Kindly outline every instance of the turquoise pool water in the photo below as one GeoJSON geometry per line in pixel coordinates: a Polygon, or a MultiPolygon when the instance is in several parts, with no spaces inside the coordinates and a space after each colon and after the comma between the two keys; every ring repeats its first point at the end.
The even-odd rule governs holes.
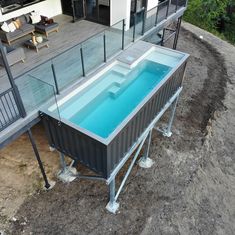
{"type": "Polygon", "coordinates": [[[138,105],[156,86],[172,68],[172,67],[161,64],[148,60],[144,60],[133,69],[131,70],[125,67],[116,64],[111,70],[107,72],[95,82],[61,106],[60,111],[61,117],[70,121],[76,125],[85,129],[103,138],[107,138],[115,129],[138,105]]]}

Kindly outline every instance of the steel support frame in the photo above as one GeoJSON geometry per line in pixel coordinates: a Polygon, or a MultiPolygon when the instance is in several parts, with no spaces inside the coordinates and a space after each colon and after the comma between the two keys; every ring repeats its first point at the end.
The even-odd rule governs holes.
{"type": "Polygon", "coordinates": [[[174,119],[176,109],[179,97],[177,97],[172,104],[170,108],[171,108],[171,111],[168,123],[166,128],[162,128],[162,129],[155,127],[153,128],[156,130],[162,133],[163,136],[167,137],[171,137],[172,135],[172,131],[171,131],[174,119]]]}
{"type": "Polygon", "coordinates": [[[150,148],[152,136],[152,128],[149,132],[148,137],[148,141],[147,148],[145,148],[145,151],[142,157],[143,161],[146,161],[148,159],[150,148]]]}
{"type": "Polygon", "coordinates": [[[174,38],[173,47],[171,47],[175,50],[177,46],[178,39],[181,25],[182,17],[179,17],[177,21],[177,24],[175,29],[168,28],[164,28],[163,31],[162,39],[161,42],[161,46],[164,46],[165,42],[167,42],[174,34],[174,38]],[[165,35],[166,31],[168,31],[172,32],[165,40],[165,35]]]}
{"type": "Polygon", "coordinates": [[[176,50],[178,41],[179,34],[181,26],[182,19],[182,15],[180,18],[178,18],[176,30],[174,41],[173,45],[173,49],[176,50]]]}
{"type": "Polygon", "coordinates": [[[140,159],[138,163],[140,167],[145,168],[151,168],[154,163],[154,161],[150,158],[149,157],[150,148],[152,137],[152,130],[154,129],[151,129],[148,136],[147,145],[144,149],[145,149],[144,152],[144,153],[140,159]]]}
{"type": "MultiPolygon", "coordinates": [[[[170,107],[172,107],[171,114],[168,125],[166,133],[171,133],[171,129],[173,122],[174,116],[176,109],[178,98],[182,90],[181,86],[176,92],[170,99],[155,118],[144,132],[139,138],[133,145],[129,151],[122,160],[116,167],[113,171],[108,179],[105,179],[100,176],[94,175],[82,175],[78,173],[74,174],[70,171],[71,176],[77,178],[93,180],[100,180],[105,181],[109,188],[109,201],[107,205],[106,204],[106,209],[110,212],[114,214],[118,211],[119,205],[117,200],[132,170],[142,148],[147,139],[148,141],[144,154],[142,157],[144,160],[148,159],[151,143],[152,130],[155,129],[160,130],[154,127],[158,121],[166,111],[170,107]],[[136,150],[134,157],[133,157],[128,169],[125,174],[119,187],[116,192],[116,177],[119,172],[124,165],[133,153],[136,150]]],[[[60,171],[64,171],[68,169],[65,162],[64,155],[60,152],[60,157],[62,170],[60,171]]],[[[69,167],[75,165],[73,160],[69,167]]]]}
{"type": "Polygon", "coordinates": [[[61,152],[59,152],[61,169],[58,173],[57,175],[60,180],[67,183],[70,182],[71,182],[77,178],[84,179],[96,180],[100,180],[104,181],[106,180],[102,177],[98,175],[82,175],[78,172],[77,172],[75,167],[78,165],[78,162],[74,160],[69,164],[71,165],[67,165],[65,159],[65,155],[61,152]]]}
{"type": "Polygon", "coordinates": [[[178,98],[182,90],[182,86],[169,101],[152,122],[142,135],[133,146],[124,158],[114,170],[110,177],[106,181],[106,182],[109,186],[109,201],[106,207],[106,209],[110,212],[114,214],[116,213],[119,207],[119,202],[118,204],[117,200],[130,173],[145,142],[149,135],[147,148],[143,157],[146,159],[148,158],[151,141],[152,130],[157,128],[155,128],[155,126],[158,121],[165,112],[169,107],[173,107],[167,129],[171,134],[171,129],[173,122],[174,116],[176,109],[178,98]],[[116,190],[115,179],[120,170],[136,149],[136,152],[124,177],[116,193],[116,190]]]}
{"type": "MultiPolygon", "coordinates": [[[[153,129],[149,129],[147,135],[145,135],[140,144],[139,144],[135,154],[132,160],[126,173],[123,178],[121,183],[116,193],[115,184],[115,178],[116,176],[113,178],[109,184],[109,201],[106,207],[106,209],[110,212],[114,214],[116,213],[119,207],[119,202],[118,204],[117,200],[131,172],[142,148],[148,136],[151,134],[152,130],[153,129]]],[[[148,142],[148,150],[150,147],[150,142],[148,142]]],[[[148,158],[148,155],[145,157],[148,158]]],[[[149,153],[149,151],[146,152],[149,153]]]]}
{"type": "Polygon", "coordinates": [[[167,28],[167,27],[163,29],[163,34],[161,44],[161,46],[164,46],[165,42],[167,42],[172,36],[176,34],[176,30],[175,29],[167,28]],[[165,37],[166,31],[170,31],[171,33],[165,40],[165,37]]]}

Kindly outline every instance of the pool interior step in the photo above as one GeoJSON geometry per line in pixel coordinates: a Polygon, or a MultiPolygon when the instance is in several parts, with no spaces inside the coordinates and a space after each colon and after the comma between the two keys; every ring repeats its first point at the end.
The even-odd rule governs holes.
{"type": "Polygon", "coordinates": [[[125,67],[120,65],[116,65],[113,69],[113,71],[118,73],[119,74],[124,75],[122,76],[127,76],[128,74],[131,70],[131,69],[125,67]]]}
{"type": "MultiPolygon", "coordinates": [[[[114,87],[113,85],[108,91],[112,98],[116,98],[118,96],[123,92],[124,92],[126,88],[127,88],[129,83],[130,83],[134,80],[135,76],[132,76],[136,74],[131,73],[127,73],[129,74],[122,78],[119,78],[119,80],[115,81],[114,87]]],[[[139,71],[135,72],[135,73],[139,73],[137,72],[139,71]]]]}
{"type": "Polygon", "coordinates": [[[101,80],[96,86],[92,87],[92,86],[88,89],[90,90],[89,95],[88,97],[87,93],[81,94],[83,93],[81,93],[74,98],[71,105],[66,105],[60,110],[61,112],[61,116],[64,118],[68,119],[72,117],[74,115],[99,96],[106,91],[107,91],[114,86],[119,87],[120,89],[125,82],[126,81],[124,73],[120,73],[112,70],[107,76],[106,74],[106,78],[101,80]]]}
{"type": "Polygon", "coordinates": [[[117,97],[118,93],[119,95],[120,87],[118,86],[113,86],[113,87],[109,89],[109,93],[113,99],[114,98],[117,97]]]}
{"type": "Polygon", "coordinates": [[[120,87],[125,83],[127,79],[125,78],[119,78],[121,79],[117,79],[115,82],[115,86],[116,85],[120,87]]]}

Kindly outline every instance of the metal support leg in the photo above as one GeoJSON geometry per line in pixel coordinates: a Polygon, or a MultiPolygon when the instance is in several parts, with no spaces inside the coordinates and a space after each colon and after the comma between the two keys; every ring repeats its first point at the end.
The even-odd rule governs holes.
{"type": "Polygon", "coordinates": [[[143,139],[138,146],[138,148],[136,152],[124,177],[117,191],[117,193],[114,192],[116,192],[115,187],[115,180],[116,174],[109,183],[110,196],[110,200],[106,207],[107,210],[112,213],[116,213],[116,212],[118,209],[119,205],[117,202],[117,200],[123,188],[134,165],[141,150],[147,138],[148,134],[145,134],[147,135],[143,137],[143,139]]]}
{"type": "Polygon", "coordinates": [[[171,130],[174,118],[175,113],[178,100],[179,96],[175,99],[175,100],[173,104],[172,104],[170,117],[169,120],[167,128],[164,130],[163,131],[163,136],[167,137],[171,137],[172,133],[171,130]]]}
{"type": "Polygon", "coordinates": [[[181,25],[182,18],[181,16],[178,20],[177,25],[175,36],[173,45],[173,49],[176,49],[178,41],[179,34],[181,25]]]}
{"type": "Polygon", "coordinates": [[[58,173],[57,175],[60,180],[66,183],[72,182],[72,181],[76,179],[78,174],[76,168],[72,167],[72,164],[68,166],[66,165],[65,158],[64,154],[60,152],[60,157],[61,169],[58,173]]]}
{"type": "Polygon", "coordinates": [[[145,151],[143,155],[140,159],[138,163],[140,167],[144,168],[148,168],[153,167],[151,166],[155,163],[154,162],[150,157],[149,159],[149,154],[151,142],[152,134],[152,129],[151,129],[148,136],[148,140],[147,147],[146,146],[145,151]]]}
{"type": "Polygon", "coordinates": [[[161,46],[164,46],[164,42],[165,34],[166,29],[164,27],[163,32],[161,42],[161,46]]]}
{"type": "Polygon", "coordinates": [[[28,135],[32,146],[34,152],[37,160],[45,183],[45,187],[46,189],[50,189],[51,187],[51,186],[48,181],[43,165],[38,151],[37,147],[32,134],[31,130],[29,129],[27,132],[28,135]]]}
{"type": "Polygon", "coordinates": [[[115,178],[110,182],[109,187],[109,202],[106,207],[106,209],[110,212],[114,214],[116,213],[119,207],[119,203],[116,202],[115,195],[116,192],[115,187],[115,178]]]}
{"type": "Polygon", "coordinates": [[[64,171],[66,167],[65,157],[63,153],[60,152],[60,154],[59,152],[60,158],[61,170],[64,171]]]}

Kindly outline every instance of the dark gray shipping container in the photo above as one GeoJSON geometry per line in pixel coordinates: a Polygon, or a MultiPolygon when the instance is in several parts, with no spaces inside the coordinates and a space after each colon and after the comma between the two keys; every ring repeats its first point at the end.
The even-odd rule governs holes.
{"type": "Polygon", "coordinates": [[[76,128],[45,113],[42,113],[42,118],[46,131],[50,146],[55,148],[62,153],[81,163],[89,168],[105,179],[109,178],[111,174],[133,145],[156,117],[174,94],[181,88],[188,55],[184,55],[186,56],[181,60],[181,64],[168,75],[163,80],[139,105],[129,116],[128,120],[115,130],[108,139],[103,141],[76,128]]]}

